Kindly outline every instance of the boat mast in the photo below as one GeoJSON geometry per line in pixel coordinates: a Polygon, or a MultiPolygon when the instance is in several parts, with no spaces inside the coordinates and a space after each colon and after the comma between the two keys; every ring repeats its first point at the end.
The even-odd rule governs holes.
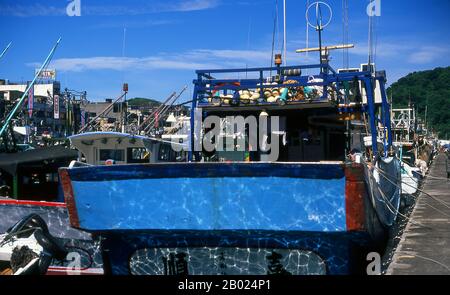
{"type": "Polygon", "coordinates": [[[85,126],[78,131],[78,134],[83,132],[84,131],[92,125],[92,127],[94,127],[99,124],[96,122],[98,118],[102,117],[104,115],[110,111],[118,101],[125,97],[126,94],[128,90],[124,85],[123,91],[125,91],[118,97],[113,101],[104,109],[98,114],[93,118],[88,121],[85,126]]]}
{"type": "Polygon", "coordinates": [[[7,128],[12,119],[21,106],[31,87],[33,87],[35,82],[37,78],[45,68],[46,68],[50,61],[55,51],[61,40],[61,36],[57,41],[56,43],[51,50],[44,62],[36,73],[33,79],[26,89],[25,90],[22,96],[16,104],[13,109],[9,114],[3,125],[0,130],[0,137],[1,137],[7,128]]]}
{"type": "Polygon", "coordinates": [[[3,57],[9,49],[12,43],[11,41],[2,52],[0,55],[0,59],[3,58],[3,57]]]}

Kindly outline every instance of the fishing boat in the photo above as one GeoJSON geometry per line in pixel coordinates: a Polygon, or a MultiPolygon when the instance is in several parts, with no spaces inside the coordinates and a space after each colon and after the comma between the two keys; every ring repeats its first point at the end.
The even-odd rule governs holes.
{"type": "Polygon", "coordinates": [[[420,152],[423,148],[423,144],[419,145],[417,129],[417,121],[414,107],[410,103],[407,108],[393,109],[391,111],[392,122],[393,144],[399,151],[399,157],[401,161],[402,194],[407,195],[412,195],[416,193],[418,189],[419,183],[422,177],[422,173],[420,168],[416,167],[417,163],[421,162],[420,157],[420,152]]]}
{"type": "Polygon", "coordinates": [[[417,123],[414,106],[410,105],[406,108],[391,109],[392,124],[393,140],[393,144],[399,149],[401,156],[401,160],[407,162],[411,166],[415,166],[415,162],[417,158],[417,123]]]}
{"type": "Polygon", "coordinates": [[[59,170],[71,224],[75,228],[89,232],[101,242],[105,274],[342,274],[355,272],[358,249],[377,249],[386,238],[389,227],[395,223],[400,200],[400,164],[392,144],[390,113],[385,91],[386,73],[367,70],[336,72],[324,58],[320,64],[291,66],[281,66],[280,56],[276,56],[274,67],[237,69],[196,70],[190,121],[188,163],[150,163],[63,167],[59,170]],[[248,127],[228,129],[231,117],[257,121],[271,130],[254,138],[248,127]],[[266,147],[276,145],[280,148],[275,158],[266,147]],[[217,138],[209,138],[208,133],[218,125],[217,138]],[[318,71],[313,75],[302,75],[305,69],[318,71]],[[203,147],[204,142],[214,145],[212,150],[203,147]],[[220,149],[220,141],[233,149],[220,149]],[[242,80],[242,72],[249,76],[242,80]],[[210,119],[219,121],[211,125],[210,119]]]}
{"type": "MultiPolygon", "coordinates": [[[[101,266],[101,257],[98,246],[92,239],[89,234],[72,228],[69,223],[68,213],[64,201],[62,189],[59,183],[58,168],[64,166],[77,159],[77,152],[62,146],[52,146],[5,154],[0,154],[0,167],[2,187],[2,195],[0,199],[0,216],[2,216],[0,224],[0,234],[6,235],[9,229],[22,220],[28,220],[30,215],[37,214],[46,225],[49,234],[54,237],[59,245],[78,257],[80,262],[78,270],[82,273],[91,274],[99,274],[103,273],[101,266]]],[[[71,260],[63,259],[54,259],[47,268],[48,273],[66,274],[78,272],[70,266],[71,260]]]]}
{"type": "Polygon", "coordinates": [[[415,194],[417,192],[420,180],[421,180],[421,174],[420,169],[416,167],[412,167],[408,164],[402,161],[401,166],[401,172],[402,190],[402,194],[411,195],[415,194]]]}

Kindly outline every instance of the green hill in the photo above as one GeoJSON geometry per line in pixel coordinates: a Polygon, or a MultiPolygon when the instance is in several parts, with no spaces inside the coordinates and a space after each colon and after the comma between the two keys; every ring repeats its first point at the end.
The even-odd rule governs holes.
{"type": "Polygon", "coordinates": [[[425,115],[425,106],[428,105],[427,119],[429,127],[438,132],[440,138],[448,138],[450,135],[450,66],[443,68],[438,68],[431,70],[416,72],[411,73],[395,82],[387,89],[388,97],[392,97],[394,108],[407,107],[409,100],[415,105],[417,113],[420,118],[424,119],[425,115]]]}
{"type": "MultiPolygon", "coordinates": [[[[137,97],[135,98],[127,99],[128,105],[131,106],[139,107],[156,108],[158,107],[163,103],[161,102],[153,99],[137,97]]],[[[189,109],[186,105],[180,106],[182,107],[177,108],[178,110],[184,112],[182,113],[188,114],[189,109]]],[[[178,104],[176,103],[173,105],[175,106],[178,104]]]]}
{"type": "Polygon", "coordinates": [[[153,99],[136,97],[137,98],[132,98],[127,100],[128,104],[131,106],[137,106],[142,107],[147,106],[158,106],[162,103],[158,101],[153,99]]]}

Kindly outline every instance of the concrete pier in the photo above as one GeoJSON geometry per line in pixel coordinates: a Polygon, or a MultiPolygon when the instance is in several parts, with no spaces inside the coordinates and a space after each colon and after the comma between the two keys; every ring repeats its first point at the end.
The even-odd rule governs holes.
{"type": "Polygon", "coordinates": [[[424,182],[422,190],[432,196],[431,197],[421,192],[396,250],[391,263],[388,268],[386,274],[395,275],[405,275],[409,274],[418,275],[450,275],[450,181],[445,179],[447,178],[446,165],[446,154],[440,153],[435,159],[431,166],[430,171],[424,182]],[[438,177],[438,179],[432,177],[438,177]]]}

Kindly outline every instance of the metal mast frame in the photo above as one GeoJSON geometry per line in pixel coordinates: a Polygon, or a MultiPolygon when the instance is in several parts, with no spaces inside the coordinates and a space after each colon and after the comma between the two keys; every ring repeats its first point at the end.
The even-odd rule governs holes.
{"type": "MultiPolygon", "coordinates": [[[[362,71],[338,73],[327,63],[319,64],[290,66],[226,69],[216,69],[196,70],[197,79],[193,80],[194,87],[191,111],[191,126],[189,160],[193,161],[194,149],[195,119],[196,109],[201,109],[207,107],[214,107],[214,109],[220,110],[221,106],[214,106],[206,101],[206,94],[214,90],[223,90],[225,94],[228,92],[233,93],[240,90],[260,88],[260,97],[264,97],[264,89],[284,87],[288,87],[323,86],[323,95],[318,99],[311,101],[304,101],[286,102],[287,105],[298,105],[300,110],[302,104],[320,103],[329,102],[328,93],[328,86],[333,86],[336,92],[339,93],[339,82],[345,82],[360,81],[366,90],[367,99],[367,103],[360,103],[361,112],[367,113],[369,119],[369,123],[372,140],[372,151],[374,156],[378,155],[377,139],[378,135],[377,123],[382,124],[384,130],[383,134],[384,152],[386,156],[392,145],[390,109],[390,105],[387,99],[385,87],[386,80],[384,76],[377,73],[373,74],[369,71],[362,71]],[[239,79],[216,79],[211,75],[218,74],[244,73],[252,72],[259,74],[259,78],[239,79]],[[373,88],[378,81],[381,92],[382,103],[375,103],[374,93],[373,88]],[[277,73],[276,78],[276,85],[264,85],[268,81],[273,82],[273,77],[264,78],[264,73],[271,71],[277,73]],[[306,76],[300,73],[305,69],[319,69],[319,74],[306,76]],[[300,70],[298,75],[294,76],[293,75],[285,76],[286,70],[300,70]],[[381,118],[376,118],[376,107],[381,107],[381,118]],[[294,80],[298,83],[285,85],[282,83],[288,80],[294,80]],[[322,82],[309,82],[312,78],[317,79],[322,79],[322,82]]],[[[336,106],[346,112],[352,112],[354,108],[345,104],[345,97],[337,97],[338,105],[344,105],[344,107],[336,106]]],[[[272,103],[261,101],[251,106],[263,108],[268,106],[280,104],[276,102],[272,103]]]]}

